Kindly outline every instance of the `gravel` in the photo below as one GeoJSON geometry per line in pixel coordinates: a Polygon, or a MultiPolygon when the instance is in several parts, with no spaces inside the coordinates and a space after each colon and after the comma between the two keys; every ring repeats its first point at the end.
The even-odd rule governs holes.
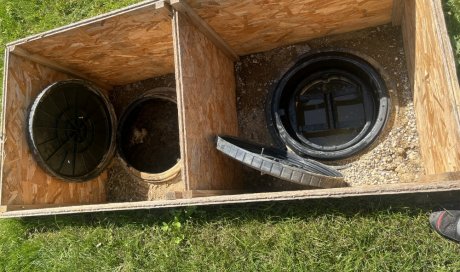
{"type": "MultiPolygon", "coordinates": [[[[379,184],[402,183],[416,181],[423,172],[421,164],[418,134],[416,128],[413,100],[413,96],[408,76],[401,32],[400,28],[387,25],[354,32],[316,39],[308,42],[275,49],[267,52],[254,54],[242,57],[235,67],[237,82],[237,104],[240,136],[245,139],[272,146],[276,146],[267,128],[266,113],[266,100],[271,90],[282,76],[300,56],[314,49],[329,48],[339,48],[351,50],[367,55],[377,61],[387,76],[389,84],[395,86],[389,90],[391,99],[392,107],[390,119],[384,130],[374,144],[366,150],[351,158],[344,160],[324,163],[337,165],[341,170],[350,186],[379,184]]],[[[245,169],[250,186],[256,191],[274,191],[300,189],[285,182],[265,176],[261,176],[256,171],[245,169]]]]}
{"type": "MultiPolygon", "coordinates": [[[[352,50],[368,56],[377,61],[386,75],[389,83],[395,87],[390,90],[392,107],[390,120],[382,133],[373,145],[353,158],[325,163],[337,166],[344,175],[347,183],[351,186],[413,182],[423,173],[420,156],[418,133],[416,127],[412,92],[408,76],[400,28],[388,25],[354,32],[316,39],[308,42],[292,45],[242,57],[235,65],[237,89],[237,108],[240,137],[257,143],[276,146],[267,128],[266,113],[266,99],[278,81],[300,56],[314,49],[329,48],[340,48],[352,50]]],[[[162,199],[167,191],[180,191],[184,189],[180,178],[164,184],[152,185],[137,179],[124,169],[117,157],[109,170],[108,195],[109,201],[132,201],[162,199]]],[[[115,88],[111,95],[111,100],[118,116],[138,95],[154,87],[175,87],[174,75],[151,79],[115,88]]],[[[279,191],[305,189],[303,186],[289,183],[244,167],[247,190],[258,192],[279,191]]]]}

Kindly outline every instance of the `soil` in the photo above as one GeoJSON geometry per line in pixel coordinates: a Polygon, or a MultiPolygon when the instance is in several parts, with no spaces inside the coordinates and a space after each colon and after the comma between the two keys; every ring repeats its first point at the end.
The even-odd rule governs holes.
{"type": "MultiPolygon", "coordinates": [[[[416,128],[411,87],[408,77],[402,39],[401,29],[388,25],[353,32],[321,38],[264,52],[241,57],[239,62],[235,66],[237,81],[237,106],[240,137],[255,142],[271,146],[279,146],[279,143],[274,141],[267,127],[266,110],[266,102],[268,97],[278,81],[300,56],[313,50],[322,49],[347,49],[367,56],[375,60],[379,65],[388,85],[392,107],[390,119],[384,130],[373,145],[354,157],[344,160],[324,163],[336,165],[344,175],[347,183],[351,186],[366,184],[378,184],[399,183],[415,181],[422,173],[418,136],[416,128]]],[[[260,172],[245,168],[248,183],[253,191],[278,191],[300,189],[306,188],[292,184],[267,176],[260,176],[260,172]]]]}
{"type": "MultiPolygon", "coordinates": [[[[421,164],[418,135],[416,127],[412,92],[408,76],[401,32],[400,28],[388,25],[348,33],[321,38],[264,52],[241,57],[239,62],[235,63],[237,106],[240,137],[254,142],[271,146],[280,146],[273,139],[267,127],[266,112],[266,100],[278,81],[300,56],[313,50],[329,48],[351,50],[370,57],[378,63],[388,85],[392,107],[390,119],[384,130],[374,144],[359,154],[346,160],[324,162],[336,167],[344,174],[346,182],[351,186],[377,184],[401,183],[415,181],[424,172],[421,164]]],[[[184,190],[184,186],[179,177],[172,181],[162,184],[154,185],[135,178],[123,166],[119,158],[115,158],[109,172],[108,201],[135,201],[159,199],[164,198],[166,192],[184,190]]],[[[174,74],[114,88],[111,94],[111,100],[118,116],[138,96],[155,87],[175,87],[174,74]]],[[[248,184],[248,190],[258,192],[281,191],[307,189],[303,186],[289,183],[260,173],[244,166],[246,184],[248,184]]],[[[148,132],[138,128],[134,141],[142,140],[148,132]]]]}
{"type": "Polygon", "coordinates": [[[122,129],[120,142],[123,155],[126,160],[131,166],[140,171],[150,173],[160,173],[169,169],[175,165],[180,157],[177,105],[170,101],[159,99],[150,99],[135,106],[125,119],[122,129]]]}
{"type": "MultiPolygon", "coordinates": [[[[150,100],[148,107],[134,115],[130,122],[131,126],[127,129],[129,136],[125,138],[122,145],[124,150],[129,150],[126,154],[127,161],[133,166],[139,170],[151,173],[158,173],[168,169],[174,165],[180,157],[179,144],[179,136],[177,112],[177,104],[166,100],[150,100]]],[[[111,202],[125,202],[164,199],[167,192],[184,190],[184,185],[180,175],[174,179],[166,182],[153,184],[140,179],[133,175],[119,155],[113,161],[108,171],[107,200],[111,202]]],[[[141,96],[153,88],[164,87],[175,88],[175,74],[171,74],[122,86],[115,87],[110,94],[110,99],[119,120],[121,116],[128,106],[141,96]]]]}

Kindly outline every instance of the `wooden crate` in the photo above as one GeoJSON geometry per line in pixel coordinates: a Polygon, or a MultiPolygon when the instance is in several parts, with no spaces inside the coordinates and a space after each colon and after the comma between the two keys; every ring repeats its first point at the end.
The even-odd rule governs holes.
{"type": "Polygon", "coordinates": [[[171,0],[167,1],[147,1],[119,10],[11,43],[6,47],[2,125],[1,202],[1,217],[13,217],[105,211],[282,200],[450,191],[460,190],[460,93],[451,46],[447,33],[440,0],[329,0],[273,0],[263,1],[241,0],[171,0]],[[234,62],[239,56],[263,51],[320,37],[391,23],[402,26],[407,63],[413,90],[422,158],[426,176],[412,183],[270,193],[237,194],[243,187],[244,178],[241,174],[241,167],[215,151],[214,138],[216,134],[238,135],[236,110],[234,62]],[[171,200],[118,203],[107,203],[105,183],[107,174],[85,183],[66,183],[50,177],[37,166],[27,146],[25,132],[27,109],[34,98],[43,88],[55,81],[70,78],[82,78],[91,81],[109,93],[112,87],[175,72],[177,87],[183,183],[187,191],[172,194],[172,198],[185,197],[171,200]]]}

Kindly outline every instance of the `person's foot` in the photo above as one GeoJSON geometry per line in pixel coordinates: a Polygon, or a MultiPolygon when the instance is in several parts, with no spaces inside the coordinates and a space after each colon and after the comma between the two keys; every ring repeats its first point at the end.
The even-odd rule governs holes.
{"type": "Polygon", "coordinates": [[[432,228],[438,233],[442,236],[450,240],[460,243],[460,210],[446,210],[444,211],[434,212],[430,214],[429,221],[432,228]]]}

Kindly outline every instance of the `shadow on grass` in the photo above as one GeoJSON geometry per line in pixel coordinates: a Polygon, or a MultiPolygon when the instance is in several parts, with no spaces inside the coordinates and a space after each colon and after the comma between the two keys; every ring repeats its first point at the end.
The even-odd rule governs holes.
{"type": "Polygon", "coordinates": [[[460,191],[426,194],[413,194],[396,196],[362,197],[322,200],[302,200],[275,202],[253,203],[167,209],[160,209],[96,213],[25,218],[19,221],[25,228],[33,228],[35,233],[54,231],[67,227],[91,227],[114,228],[128,226],[149,227],[175,221],[184,222],[192,222],[194,226],[198,226],[220,221],[233,222],[237,224],[245,221],[270,222],[274,223],[292,219],[309,221],[321,216],[338,216],[350,219],[358,217],[373,218],[378,218],[384,214],[403,214],[407,217],[415,217],[423,213],[428,213],[433,210],[460,208],[460,191]]]}

